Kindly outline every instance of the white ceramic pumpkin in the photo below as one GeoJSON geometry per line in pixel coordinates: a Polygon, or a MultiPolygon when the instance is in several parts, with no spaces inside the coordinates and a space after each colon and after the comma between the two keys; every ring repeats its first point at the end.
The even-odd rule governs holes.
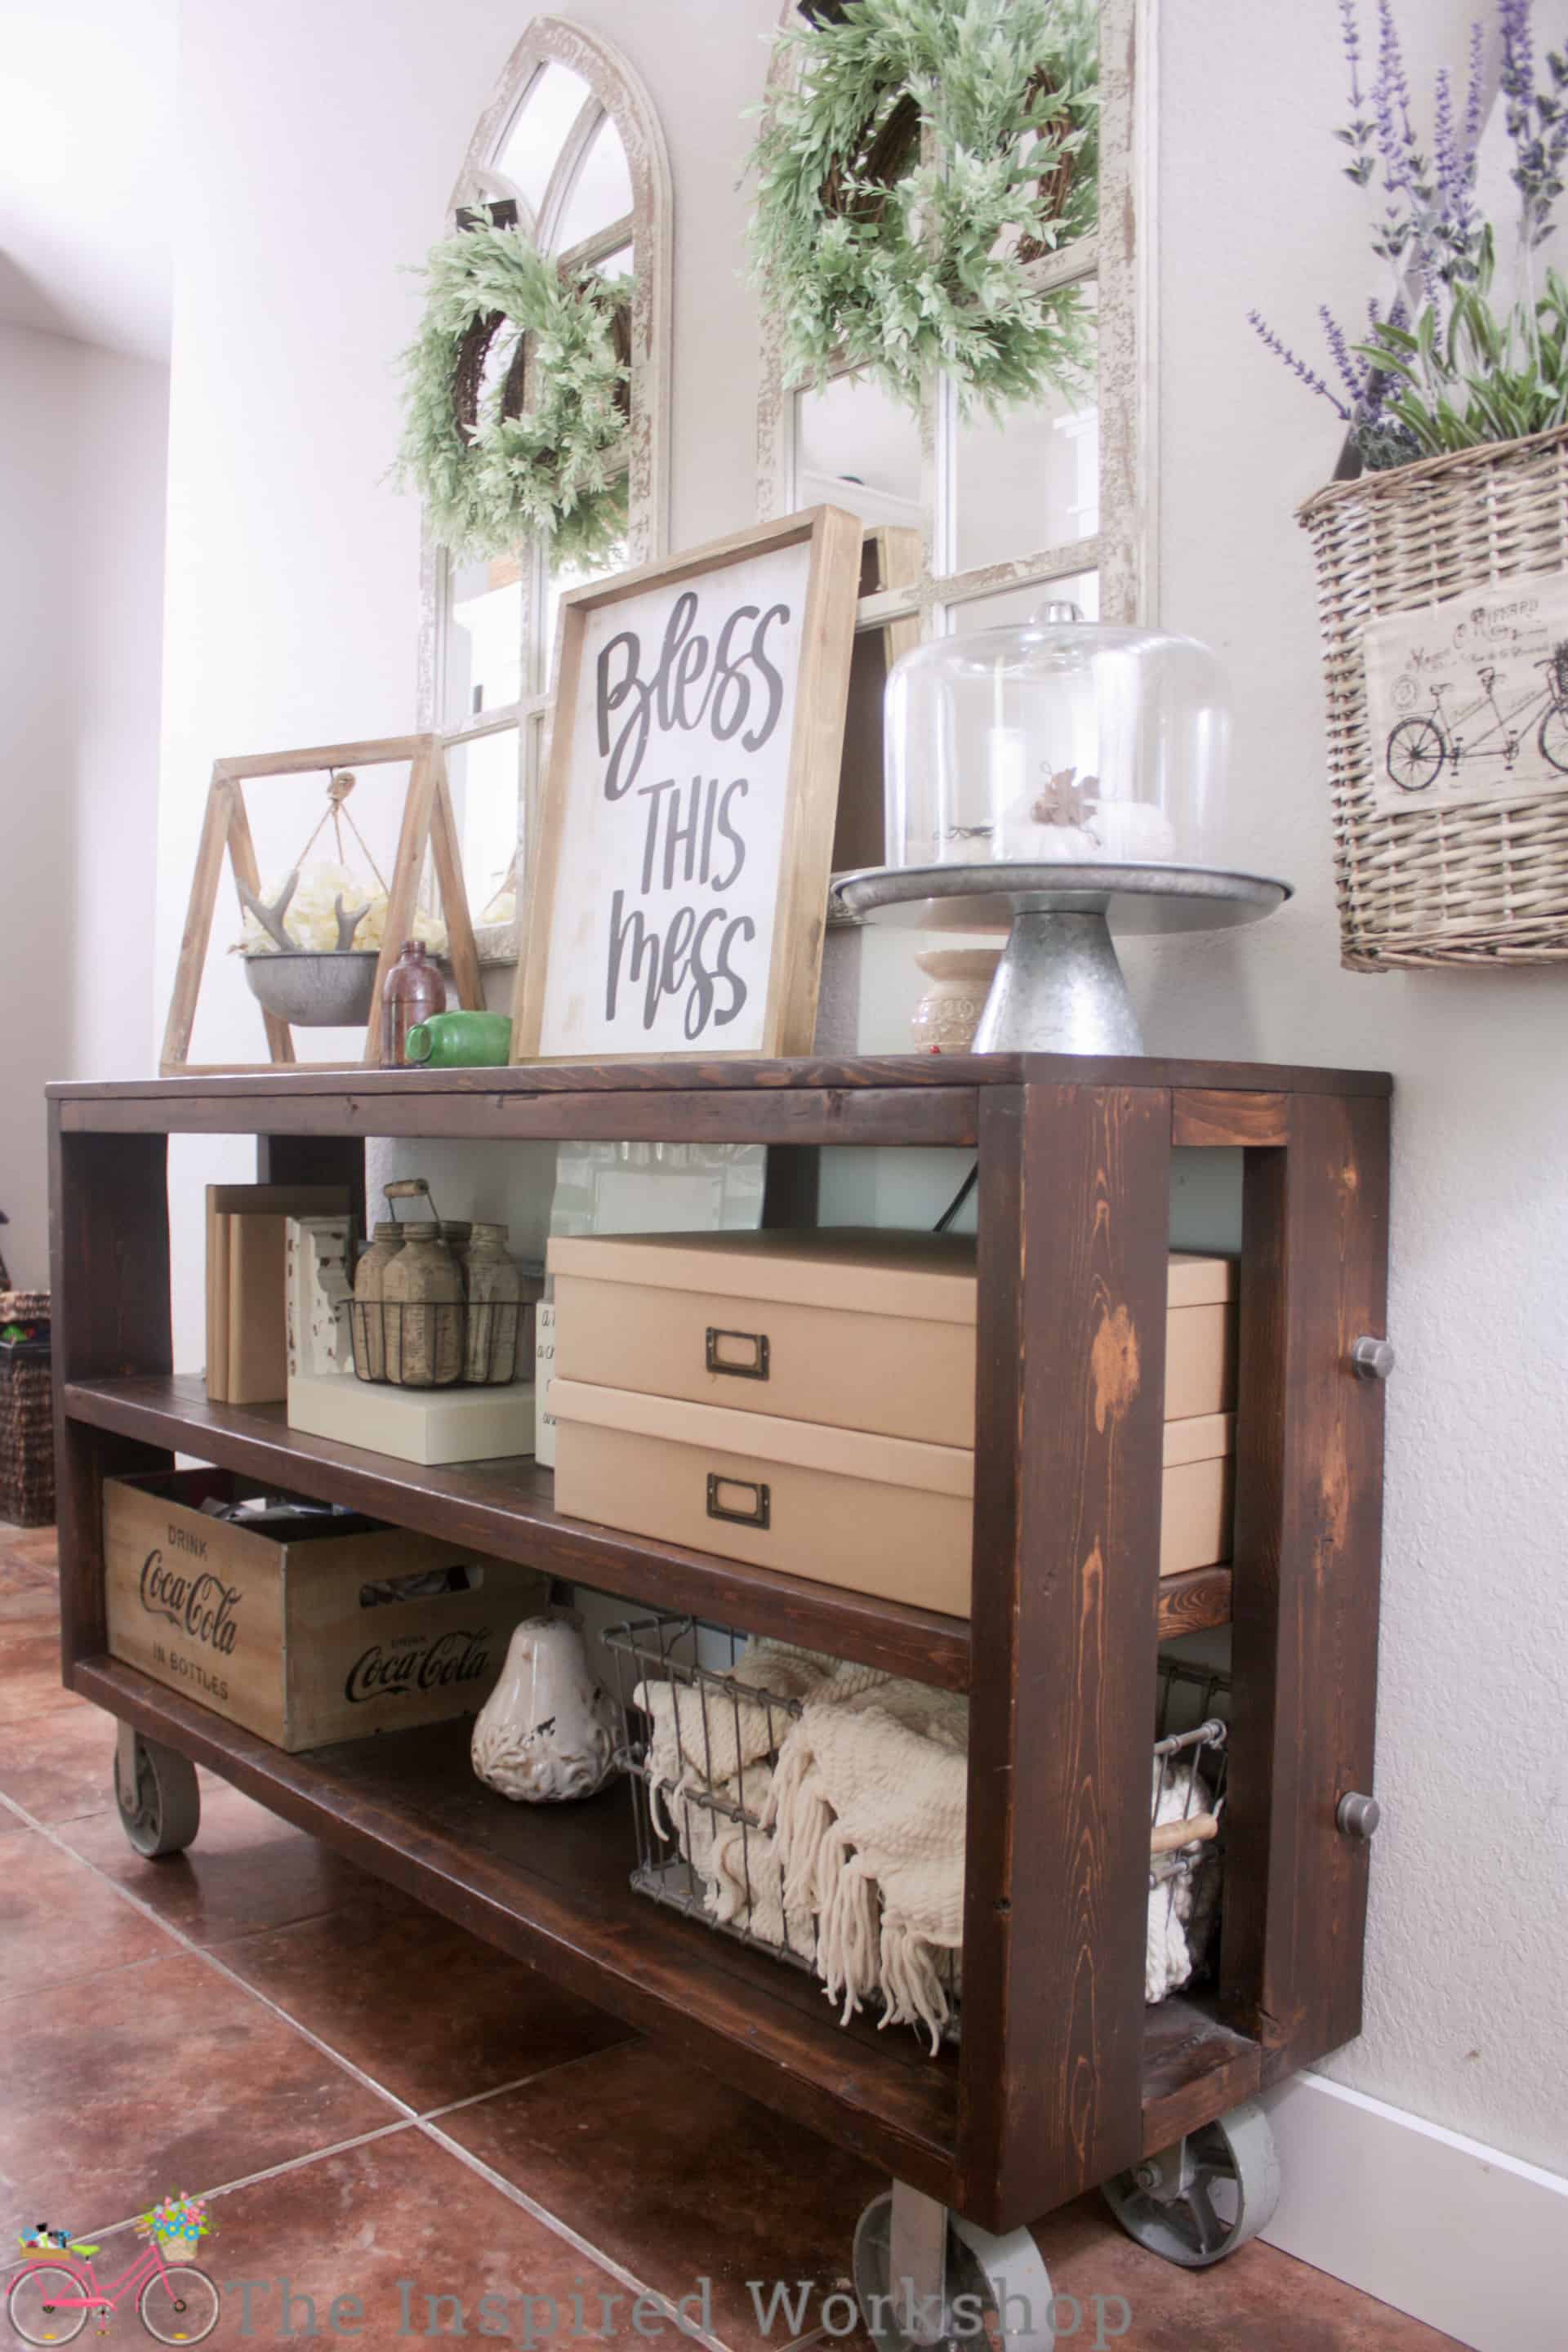
{"type": "Polygon", "coordinates": [[[601,1788],[614,1769],[614,1715],[610,1700],[590,1674],[581,1633],[567,1619],[539,1617],[523,1622],[513,1631],[500,1677],[475,1721],[470,1749],[473,1769],[482,1781],[514,1801],[550,1802],[588,1796],[601,1788]]]}

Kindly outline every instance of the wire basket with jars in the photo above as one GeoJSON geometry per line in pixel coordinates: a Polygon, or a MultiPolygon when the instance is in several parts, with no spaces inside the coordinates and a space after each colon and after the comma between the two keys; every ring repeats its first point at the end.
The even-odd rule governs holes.
{"type": "Polygon", "coordinates": [[[532,1360],[534,1307],[542,1292],[542,1267],[521,1265],[508,1255],[506,1227],[499,1223],[442,1220],[426,1180],[411,1178],[384,1186],[389,1216],[377,1223],[356,1265],[353,1298],[348,1302],[354,1374],[363,1381],[421,1389],[510,1384],[532,1360]],[[422,1213],[399,1217],[398,1203],[420,1202],[422,1213]]]}

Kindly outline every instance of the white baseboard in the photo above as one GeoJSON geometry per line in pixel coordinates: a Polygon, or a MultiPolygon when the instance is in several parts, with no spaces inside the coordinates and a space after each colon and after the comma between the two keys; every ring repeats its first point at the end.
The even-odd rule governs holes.
{"type": "Polygon", "coordinates": [[[1267,2242],[1482,2352],[1562,2352],[1568,2338],[1563,2251],[1568,2248],[1568,2180],[1309,2073],[1265,2095],[1282,2159],[1283,2192],[1267,2242]]]}

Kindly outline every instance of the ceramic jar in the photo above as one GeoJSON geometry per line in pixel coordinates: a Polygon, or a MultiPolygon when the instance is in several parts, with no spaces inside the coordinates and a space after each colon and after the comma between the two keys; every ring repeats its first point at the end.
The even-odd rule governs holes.
{"type": "Polygon", "coordinates": [[[916,957],[918,966],[932,983],[915,1008],[910,1024],[916,1050],[961,1055],[970,1050],[1000,958],[1000,950],[932,950],[916,957]]]}
{"type": "Polygon", "coordinates": [[[371,1244],[360,1255],[354,1270],[353,1306],[351,1314],[354,1370],[361,1379],[379,1382],[385,1380],[385,1343],[384,1321],[384,1277],[387,1266],[403,1247],[404,1229],[395,1221],[376,1223],[371,1244]]]}
{"type": "Polygon", "coordinates": [[[482,1781],[514,1801],[552,1802],[591,1795],[605,1783],[615,1765],[614,1712],[607,1696],[590,1675],[581,1633],[569,1620],[542,1617],[524,1622],[514,1630],[500,1680],[475,1721],[470,1746],[472,1768],[482,1781]]]}
{"type": "Polygon", "coordinates": [[[385,1377],[391,1383],[422,1388],[452,1384],[462,1378],[464,1356],[463,1277],[437,1222],[411,1222],[403,1226],[404,1246],[387,1265],[383,1277],[385,1377]]]}
{"type": "Polygon", "coordinates": [[[384,1066],[401,1066],[406,1062],[405,1048],[407,1028],[446,1010],[447,988],[439,969],[421,942],[408,940],[387,975],[383,991],[382,1015],[382,1059],[384,1066]]]}
{"type": "Polygon", "coordinates": [[[521,1313],[521,1276],[506,1251],[507,1227],[498,1223],[477,1223],[472,1226],[466,1267],[468,1307],[465,1369],[465,1381],[477,1384],[504,1384],[515,1378],[521,1313]]]}
{"type": "Polygon", "coordinates": [[[439,1226],[440,1234],[454,1259],[463,1282],[465,1297],[468,1290],[468,1256],[474,1228],[470,1222],[442,1220],[439,1226]]]}

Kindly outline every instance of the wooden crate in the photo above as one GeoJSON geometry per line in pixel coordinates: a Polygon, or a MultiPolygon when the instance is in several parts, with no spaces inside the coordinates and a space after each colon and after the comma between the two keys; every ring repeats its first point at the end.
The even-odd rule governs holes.
{"type": "Polygon", "coordinates": [[[353,1517],[288,1542],[201,1512],[209,1496],[232,1501],[258,1491],[258,1481],[221,1471],[201,1469],[104,1482],[109,1647],[113,1655],[291,1752],[434,1722],[479,1709],[497,1681],[512,1628],[547,1604],[549,1579],[531,1569],[479,1555],[456,1544],[353,1517]],[[371,1587],[454,1567],[465,1570],[467,1586],[406,1600],[372,1600],[371,1587]]]}

